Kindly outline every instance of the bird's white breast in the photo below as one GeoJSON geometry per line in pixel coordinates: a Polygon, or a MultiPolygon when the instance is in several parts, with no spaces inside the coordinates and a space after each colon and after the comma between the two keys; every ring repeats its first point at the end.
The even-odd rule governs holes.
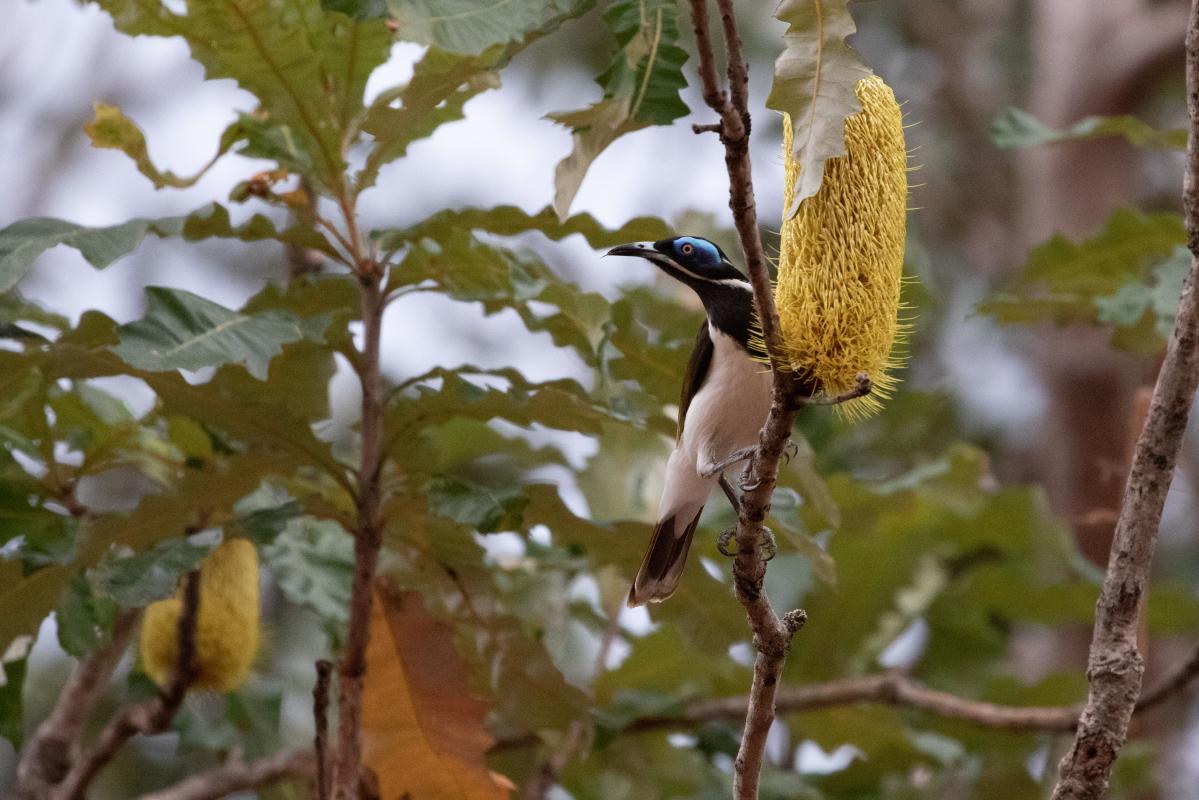
{"type": "Polygon", "coordinates": [[[706,503],[709,493],[717,481],[717,476],[703,477],[700,470],[721,460],[736,450],[756,443],[758,434],[768,414],[772,397],[771,376],[766,366],[752,360],[735,340],[709,325],[709,334],[713,342],[714,350],[706,379],[692,400],[685,417],[683,435],[668,461],[664,489],[659,508],[659,520],[674,515],[683,520],[691,520],[706,503]]]}
{"type": "Polygon", "coordinates": [[[701,463],[718,461],[737,449],[754,444],[769,411],[771,400],[771,377],[768,367],[751,359],[735,340],[709,325],[709,334],[713,342],[714,350],[708,376],[692,401],[685,419],[682,447],[701,463]]]}

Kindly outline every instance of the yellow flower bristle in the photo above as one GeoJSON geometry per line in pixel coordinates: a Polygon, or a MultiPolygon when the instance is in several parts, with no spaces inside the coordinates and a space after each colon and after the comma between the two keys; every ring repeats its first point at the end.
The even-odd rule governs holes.
{"type": "Polygon", "coordinates": [[[792,154],[792,127],[789,117],[784,119],[785,196],[778,275],[775,294],[786,366],[817,382],[821,393],[832,396],[854,389],[857,373],[866,372],[873,382],[873,394],[837,406],[845,417],[856,420],[877,412],[898,382],[889,372],[902,362],[893,347],[906,328],[898,319],[907,209],[907,161],[902,114],[891,89],[878,76],[861,78],[855,88],[863,110],[845,119],[846,155],[827,160],[819,192],[803,201],[794,217],[786,219],[786,210],[792,207],[800,168],[792,154]]]}
{"type": "MultiPolygon", "coordinates": [[[[200,599],[197,616],[196,645],[197,678],[192,688],[225,692],[239,687],[247,678],[259,647],[260,609],[257,553],[253,544],[245,539],[228,539],[212,551],[202,562],[200,572],[200,599]]],[[[140,649],[144,670],[158,685],[163,686],[171,679],[177,664],[178,640],[178,622],[182,606],[182,588],[176,596],[153,603],[146,608],[141,632],[140,649]]]]}

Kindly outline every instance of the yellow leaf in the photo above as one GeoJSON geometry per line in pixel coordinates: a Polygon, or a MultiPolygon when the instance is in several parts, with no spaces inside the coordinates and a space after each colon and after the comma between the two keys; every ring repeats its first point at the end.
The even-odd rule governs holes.
{"type": "Polygon", "coordinates": [[[363,702],[364,763],[376,773],[382,800],[399,800],[403,798],[449,800],[506,800],[514,787],[508,779],[487,769],[484,756],[494,741],[482,723],[486,708],[468,689],[466,668],[455,649],[451,628],[429,616],[418,593],[390,591],[381,587],[375,591],[363,702]]]}

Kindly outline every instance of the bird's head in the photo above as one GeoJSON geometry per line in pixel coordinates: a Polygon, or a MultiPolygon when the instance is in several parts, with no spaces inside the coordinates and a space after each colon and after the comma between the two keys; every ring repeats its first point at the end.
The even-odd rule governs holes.
{"type": "Polygon", "coordinates": [[[728,259],[724,253],[717,245],[706,239],[694,236],[679,236],[652,242],[639,242],[612,248],[606,255],[641,257],[653,263],[667,274],[691,287],[702,297],[718,287],[744,289],[749,289],[748,280],[728,259]]]}

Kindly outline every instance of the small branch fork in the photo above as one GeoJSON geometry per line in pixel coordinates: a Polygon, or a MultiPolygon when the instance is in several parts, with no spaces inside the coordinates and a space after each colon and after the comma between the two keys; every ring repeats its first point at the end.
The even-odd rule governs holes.
{"type": "Polygon", "coordinates": [[[37,800],[48,796],[53,788],[62,782],[79,756],[79,743],[84,735],[89,717],[128,644],[141,618],[140,608],[122,612],[115,621],[111,641],[82,660],[67,681],[51,714],[41,723],[25,748],[17,768],[17,783],[12,795],[13,800],[37,800]]]}
{"type": "Polygon", "coordinates": [[[1192,5],[1185,41],[1187,102],[1190,121],[1183,193],[1183,209],[1192,259],[1191,270],[1184,285],[1175,324],[1130,469],[1095,620],[1088,664],[1089,691],[1072,747],[1061,763],[1053,800],[1098,800],[1106,790],[1113,765],[1125,740],[1144,671],[1143,659],[1137,647],[1137,632],[1160,519],[1199,380],[1199,300],[1195,285],[1199,269],[1199,0],[1192,5]]]}
{"type": "Polygon", "coordinates": [[[56,800],[83,800],[90,784],[100,770],[110,762],[127,740],[138,734],[154,734],[165,730],[181,705],[187,690],[197,676],[195,641],[200,594],[199,572],[194,570],[185,577],[182,603],[178,625],[177,665],[173,677],[157,696],[151,700],[124,708],[102,729],[94,745],[82,758],[78,758],[51,796],[56,800]]]}
{"type": "Polygon", "coordinates": [[[194,775],[169,788],[141,796],[138,800],[218,800],[234,793],[259,788],[289,778],[303,779],[314,777],[314,753],[306,749],[293,752],[282,752],[251,762],[233,759],[217,767],[194,775]]]}

